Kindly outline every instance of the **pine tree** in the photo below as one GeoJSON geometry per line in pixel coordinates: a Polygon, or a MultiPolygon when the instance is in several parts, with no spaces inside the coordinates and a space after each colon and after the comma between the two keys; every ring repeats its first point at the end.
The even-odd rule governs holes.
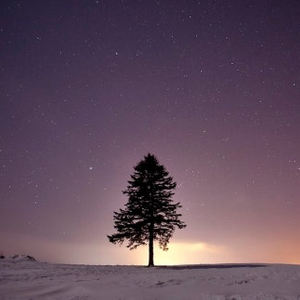
{"type": "Polygon", "coordinates": [[[154,266],[154,241],[157,240],[161,249],[168,250],[168,243],[174,232],[176,227],[180,229],[186,227],[185,223],[180,220],[181,215],[175,211],[182,206],[178,203],[174,203],[172,198],[176,184],[170,176],[165,167],[159,163],[158,159],[153,154],[149,154],[134,167],[134,174],[132,175],[127,187],[123,192],[128,197],[128,201],[125,205],[125,209],[122,209],[118,212],[114,212],[114,227],[117,233],[108,236],[109,241],[114,244],[121,243],[128,239],[128,249],[134,249],[141,245],[148,244],[149,250],[149,261],[148,266],[154,266]]]}

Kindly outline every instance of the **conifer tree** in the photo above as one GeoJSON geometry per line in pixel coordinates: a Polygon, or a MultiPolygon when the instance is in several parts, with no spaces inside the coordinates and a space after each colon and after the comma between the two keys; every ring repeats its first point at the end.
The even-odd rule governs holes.
{"type": "Polygon", "coordinates": [[[121,244],[126,240],[128,240],[127,248],[134,249],[141,245],[148,244],[149,250],[149,259],[148,266],[154,266],[154,241],[157,240],[161,249],[168,250],[168,243],[174,232],[176,227],[180,229],[186,227],[185,223],[180,220],[181,214],[177,213],[177,209],[181,207],[180,203],[174,203],[172,198],[176,184],[164,166],[160,164],[157,158],[153,154],[149,154],[134,167],[134,173],[128,183],[127,189],[122,192],[128,197],[128,201],[125,205],[125,209],[122,209],[118,212],[114,212],[114,227],[117,233],[108,236],[109,241],[115,244],[119,243],[121,244]]]}

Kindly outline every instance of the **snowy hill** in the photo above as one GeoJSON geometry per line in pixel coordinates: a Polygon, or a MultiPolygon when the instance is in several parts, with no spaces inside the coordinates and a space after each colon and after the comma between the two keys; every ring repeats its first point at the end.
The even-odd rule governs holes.
{"type": "Polygon", "coordinates": [[[103,299],[107,300],[118,299],[143,299],[148,300],[153,299],[212,299],[216,300],[263,299],[300,299],[300,265],[231,264],[209,265],[168,266],[149,268],[138,266],[112,266],[70,265],[43,263],[24,259],[17,260],[7,259],[0,259],[0,299],[103,299]]]}
{"type": "Polygon", "coordinates": [[[13,261],[17,262],[26,261],[35,261],[37,260],[33,257],[28,255],[15,255],[11,256],[7,256],[9,257],[1,256],[1,260],[2,259],[6,261],[13,261]]]}

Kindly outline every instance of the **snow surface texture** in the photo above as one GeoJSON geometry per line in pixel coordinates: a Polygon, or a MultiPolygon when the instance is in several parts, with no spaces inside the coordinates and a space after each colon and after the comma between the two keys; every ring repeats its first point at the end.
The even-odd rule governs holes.
{"type": "Polygon", "coordinates": [[[23,257],[23,259],[0,259],[0,300],[13,299],[102,299],[108,300],[115,299],[123,300],[136,299],[142,300],[181,299],[231,300],[248,299],[295,299],[300,300],[300,265],[264,265],[260,264],[206,265],[171,266],[149,268],[138,266],[103,266],[81,265],[70,265],[43,263],[29,260],[23,257]]]}

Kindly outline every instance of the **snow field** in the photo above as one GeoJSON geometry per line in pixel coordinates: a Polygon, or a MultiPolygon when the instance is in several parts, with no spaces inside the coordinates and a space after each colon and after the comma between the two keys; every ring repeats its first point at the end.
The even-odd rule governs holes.
{"type": "Polygon", "coordinates": [[[220,265],[170,266],[149,268],[140,266],[108,266],[74,265],[53,264],[40,262],[22,260],[16,261],[5,259],[0,261],[0,300],[17,299],[76,299],[135,300],[188,299],[211,300],[269,300],[273,299],[300,300],[300,265],[276,265],[250,264],[220,265]]]}

